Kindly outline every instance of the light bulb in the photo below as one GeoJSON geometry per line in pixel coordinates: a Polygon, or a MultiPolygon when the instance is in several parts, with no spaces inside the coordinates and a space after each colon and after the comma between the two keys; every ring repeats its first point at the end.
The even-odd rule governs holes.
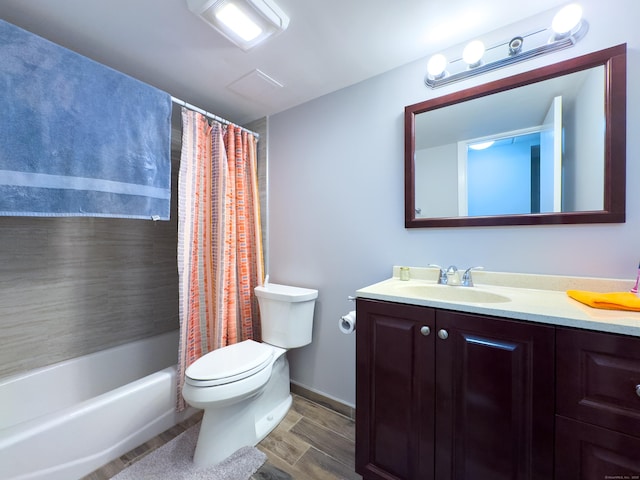
{"type": "Polygon", "coordinates": [[[470,67],[474,67],[479,65],[483,56],[485,51],[485,47],[482,41],[478,40],[475,40],[466,45],[463,51],[463,59],[470,67]]]}
{"type": "Polygon", "coordinates": [[[434,54],[429,60],[427,64],[427,74],[436,79],[440,78],[444,75],[446,68],[448,62],[446,58],[443,54],[434,54]]]}
{"type": "Polygon", "coordinates": [[[557,35],[565,35],[572,31],[580,22],[582,18],[582,7],[575,3],[563,7],[554,17],[552,23],[552,28],[557,35]]]}

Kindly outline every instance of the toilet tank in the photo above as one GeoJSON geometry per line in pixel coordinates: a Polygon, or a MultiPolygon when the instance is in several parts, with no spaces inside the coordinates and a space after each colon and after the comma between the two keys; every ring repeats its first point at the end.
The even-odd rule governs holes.
{"type": "Polygon", "coordinates": [[[313,318],[315,303],[318,294],[318,290],[269,283],[262,286],[256,286],[255,291],[259,305],[261,319],[262,341],[269,344],[283,348],[294,348],[303,346],[311,343],[312,335],[313,318]]]}

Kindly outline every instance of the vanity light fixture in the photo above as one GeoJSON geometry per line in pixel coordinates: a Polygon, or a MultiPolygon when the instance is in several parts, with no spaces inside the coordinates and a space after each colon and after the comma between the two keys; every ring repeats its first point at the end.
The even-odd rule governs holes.
{"type": "Polygon", "coordinates": [[[282,32],[288,27],[289,17],[271,0],[187,0],[188,8],[202,19],[243,50],[246,51],[261,43],[270,37],[282,32]]]}
{"type": "Polygon", "coordinates": [[[446,85],[483,73],[569,47],[575,45],[588,32],[588,24],[582,17],[582,7],[575,2],[564,7],[558,11],[549,27],[543,27],[529,33],[517,36],[484,49],[484,44],[479,40],[475,40],[466,45],[460,58],[448,62],[441,52],[431,57],[427,65],[427,74],[425,78],[425,84],[431,88],[435,88],[446,85]]]}

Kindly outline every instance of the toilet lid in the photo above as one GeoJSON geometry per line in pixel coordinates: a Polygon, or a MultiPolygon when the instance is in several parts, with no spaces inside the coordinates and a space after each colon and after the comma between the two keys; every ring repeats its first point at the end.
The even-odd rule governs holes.
{"type": "Polygon", "coordinates": [[[187,368],[185,374],[185,382],[195,386],[210,386],[226,384],[251,376],[263,369],[271,362],[274,352],[271,346],[251,340],[247,340],[242,342],[227,346],[213,351],[201,357],[187,368]]]}

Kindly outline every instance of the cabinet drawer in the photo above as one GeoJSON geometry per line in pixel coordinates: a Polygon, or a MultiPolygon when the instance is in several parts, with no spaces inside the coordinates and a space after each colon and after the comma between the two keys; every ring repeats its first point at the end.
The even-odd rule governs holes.
{"type": "Polygon", "coordinates": [[[563,417],[557,415],[556,422],[556,456],[555,479],[567,480],[640,479],[640,438],[633,437],[606,429],[563,417]]]}
{"type": "Polygon", "coordinates": [[[557,365],[556,379],[557,383],[557,413],[566,416],[635,436],[640,436],[640,338],[604,333],[564,329],[559,328],[556,333],[557,365]]]}

